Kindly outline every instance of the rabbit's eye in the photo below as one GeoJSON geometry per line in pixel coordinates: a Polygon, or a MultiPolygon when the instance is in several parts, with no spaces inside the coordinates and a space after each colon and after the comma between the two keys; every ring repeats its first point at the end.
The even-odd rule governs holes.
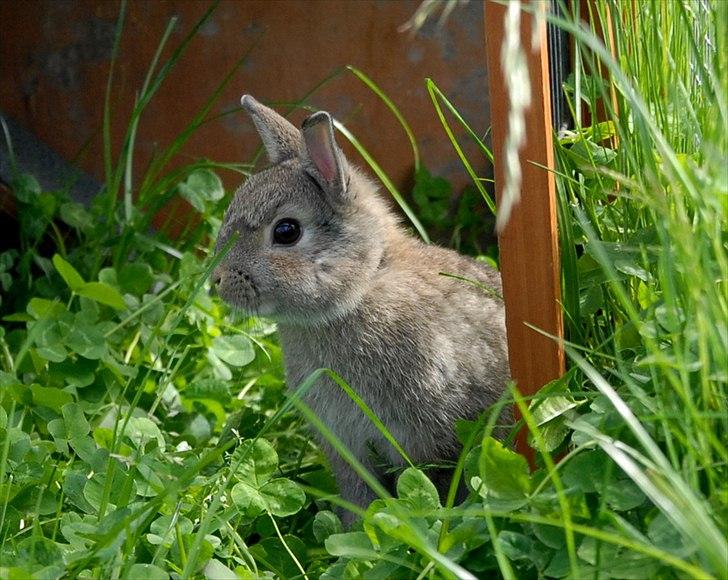
{"type": "Polygon", "coordinates": [[[278,221],[273,228],[273,240],[275,244],[284,245],[294,245],[300,238],[302,233],[302,229],[299,222],[297,220],[290,218],[285,218],[278,221]]]}

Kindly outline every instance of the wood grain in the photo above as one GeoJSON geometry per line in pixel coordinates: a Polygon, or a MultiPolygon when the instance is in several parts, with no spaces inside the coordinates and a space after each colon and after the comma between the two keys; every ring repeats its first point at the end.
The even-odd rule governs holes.
{"type": "MultiPolygon", "coordinates": [[[[530,324],[556,337],[563,337],[563,319],[560,304],[560,265],[556,216],[555,181],[552,173],[542,167],[554,168],[547,41],[544,20],[539,23],[525,11],[521,19],[521,41],[526,53],[532,89],[532,104],[526,114],[526,142],[520,152],[523,177],[520,203],[515,208],[508,223],[499,237],[500,261],[506,312],[511,374],[522,395],[535,394],[542,386],[565,373],[564,348],[559,342],[546,337],[526,325],[530,324]],[[541,42],[535,51],[530,50],[533,25],[542,26],[541,42]]],[[[507,120],[510,103],[506,91],[500,57],[504,33],[503,25],[506,7],[491,1],[485,1],[486,54],[490,91],[493,149],[495,164],[496,196],[499,201],[504,179],[503,148],[508,129],[507,120]]],[[[525,428],[518,437],[517,448],[533,462],[533,450],[527,446],[525,428]]],[[[544,7],[544,2],[530,2],[533,7],[544,7]]]]}

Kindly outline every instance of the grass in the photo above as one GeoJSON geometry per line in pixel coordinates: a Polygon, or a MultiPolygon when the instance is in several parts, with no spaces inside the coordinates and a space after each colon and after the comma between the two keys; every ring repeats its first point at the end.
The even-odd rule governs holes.
{"type": "MultiPolygon", "coordinates": [[[[145,107],[174,65],[181,64],[190,36],[182,39],[166,63],[157,62],[174,24],[166,30],[130,118],[122,152],[113,159],[109,141],[110,99],[105,108],[106,188],[87,209],[58,193],[43,192],[31,175],[14,175],[21,231],[18,247],[0,255],[0,578],[163,578],[338,578],[360,576],[375,578],[561,577],[626,578],[726,578],[727,467],[728,254],[726,248],[728,121],[728,3],[648,1],[590,3],[592,21],[612,25],[614,45],[605,45],[572,14],[551,20],[574,36],[576,67],[566,86],[576,127],[558,137],[556,150],[565,316],[570,371],[527,400],[514,388],[499,404],[518,404],[537,455],[537,470],[493,436],[497,410],[456,426],[464,450],[453,472],[468,484],[470,497],[456,506],[454,484],[445,505],[416,464],[399,473],[394,497],[371,479],[380,498],[362,512],[361,526],[346,532],[333,509],[343,503],[304,422],[322,431],[347,460],[356,461],[296,397],[285,397],[281,352],[272,326],[263,320],[233,321],[224,305],[207,294],[206,280],[215,264],[210,247],[228,196],[215,172],[222,168],[245,174],[251,165],[222,166],[204,159],[173,171],[166,168],[196,128],[215,119],[214,102],[242,60],[231,69],[185,130],[140,174],[134,164],[134,137],[145,107]],[[180,239],[172,241],[167,230],[148,233],[152,215],[178,195],[188,200],[198,212],[180,239]]],[[[340,125],[425,239],[444,227],[461,232],[452,240],[473,253],[486,253],[468,233],[490,223],[472,211],[474,203],[489,211],[488,191],[455,139],[452,123],[461,124],[487,160],[480,129],[471,128],[434,81],[426,82],[436,115],[474,184],[454,217],[444,217],[451,189],[421,164],[415,137],[395,103],[362,70],[349,71],[383,100],[410,140],[418,165],[412,208],[344,124],[340,125]]],[[[339,376],[329,375],[357,401],[356,393],[339,376]]],[[[300,386],[298,395],[312,386],[323,370],[300,386]]],[[[378,422],[362,400],[362,411],[378,422]]],[[[123,8],[116,37],[122,35],[123,8]]]]}

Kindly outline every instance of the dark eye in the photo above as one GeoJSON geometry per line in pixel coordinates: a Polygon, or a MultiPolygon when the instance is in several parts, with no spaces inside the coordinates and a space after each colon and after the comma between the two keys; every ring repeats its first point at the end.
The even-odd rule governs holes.
{"type": "Polygon", "coordinates": [[[278,221],[273,228],[273,242],[280,245],[294,245],[300,238],[302,233],[302,229],[299,222],[297,220],[290,218],[285,218],[278,221]]]}

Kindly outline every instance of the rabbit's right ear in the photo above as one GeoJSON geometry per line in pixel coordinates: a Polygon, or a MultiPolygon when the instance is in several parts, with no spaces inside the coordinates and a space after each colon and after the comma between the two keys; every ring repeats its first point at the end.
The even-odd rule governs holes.
{"type": "Polygon", "coordinates": [[[271,163],[275,164],[298,155],[300,150],[301,133],[294,125],[273,110],[263,105],[249,95],[244,95],[241,99],[241,104],[251,117],[262,140],[271,163]]]}
{"type": "Polygon", "coordinates": [[[307,171],[318,183],[331,203],[335,206],[347,202],[348,186],[348,166],[345,158],[335,141],[333,120],[327,112],[321,111],[310,116],[303,122],[302,131],[305,148],[304,155],[304,165],[307,171]]]}

